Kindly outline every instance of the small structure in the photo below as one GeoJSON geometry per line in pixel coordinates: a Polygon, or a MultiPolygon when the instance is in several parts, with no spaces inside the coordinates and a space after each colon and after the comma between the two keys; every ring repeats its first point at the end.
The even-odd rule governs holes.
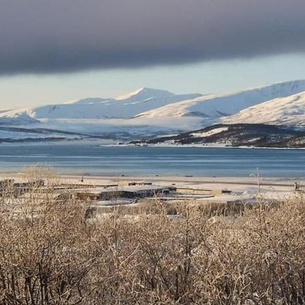
{"type": "Polygon", "coordinates": [[[166,187],[155,186],[145,187],[147,186],[143,186],[141,187],[137,187],[123,188],[122,191],[122,197],[129,198],[144,198],[148,197],[161,196],[168,195],[170,191],[170,188],[166,187]]]}
{"type": "Polygon", "coordinates": [[[231,191],[219,189],[212,189],[214,190],[209,189],[205,189],[188,187],[178,187],[177,189],[177,193],[191,195],[211,195],[218,196],[231,193],[231,191]]]}

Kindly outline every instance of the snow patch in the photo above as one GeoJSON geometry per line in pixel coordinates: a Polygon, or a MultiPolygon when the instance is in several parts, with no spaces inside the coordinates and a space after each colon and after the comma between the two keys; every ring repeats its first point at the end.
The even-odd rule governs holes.
{"type": "Polygon", "coordinates": [[[141,88],[139,89],[134,91],[120,96],[115,99],[118,101],[137,98],[145,99],[153,97],[156,98],[160,98],[164,97],[173,96],[174,94],[168,91],[156,89],[146,88],[141,88]]]}
{"type": "Polygon", "coordinates": [[[199,132],[191,133],[190,135],[196,138],[199,138],[208,137],[228,130],[228,127],[218,127],[220,128],[216,128],[209,131],[203,132],[199,132]]]}

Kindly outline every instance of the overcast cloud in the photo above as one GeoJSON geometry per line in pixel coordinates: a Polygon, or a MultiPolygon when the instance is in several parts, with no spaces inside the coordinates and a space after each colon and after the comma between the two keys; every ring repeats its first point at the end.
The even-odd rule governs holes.
{"type": "Polygon", "coordinates": [[[97,0],[0,0],[0,75],[26,73],[51,73],[81,71],[91,69],[114,68],[132,68],[152,65],[179,64],[211,60],[241,58],[265,55],[305,51],[305,0],[299,0],[97,0]]]}

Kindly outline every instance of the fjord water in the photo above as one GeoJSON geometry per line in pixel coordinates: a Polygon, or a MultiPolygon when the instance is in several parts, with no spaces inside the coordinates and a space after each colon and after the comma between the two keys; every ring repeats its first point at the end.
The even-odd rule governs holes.
{"type": "Polygon", "coordinates": [[[145,175],[152,176],[158,175],[179,176],[234,176],[238,177],[255,175],[258,168],[260,176],[269,177],[305,177],[305,151],[293,149],[252,149],[230,148],[186,147],[144,147],[122,146],[102,146],[92,143],[73,143],[57,144],[46,143],[42,144],[0,144],[0,171],[19,171],[28,166],[51,166],[56,172],[68,174],[81,174],[121,176],[141,176],[145,175]]]}

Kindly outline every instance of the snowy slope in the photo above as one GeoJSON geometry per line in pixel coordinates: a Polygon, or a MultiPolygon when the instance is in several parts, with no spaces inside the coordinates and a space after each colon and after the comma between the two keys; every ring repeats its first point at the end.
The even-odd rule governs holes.
{"type": "MultiPolygon", "coordinates": [[[[26,114],[35,119],[41,120],[42,119],[102,119],[121,118],[128,119],[134,117],[142,112],[161,107],[169,104],[178,102],[187,99],[191,99],[200,96],[199,94],[176,95],[167,91],[144,88],[142,88],[125,96],[122,96],[116,99],[93,98],[83,99],[75,102],[63,104],[42,106],[26,110],[26,114]]],[[[1,113],[0,117],[6,116],[6,113],[1,113]]]]}
{"type": "Polygon", "coordinates": [[[202,96],[192,100],[183,101],[143,113],[139,116],[149,118],[166,117],[185,117],[183,116],[200,117],[206,121],[216,120],[224,116],[228,116],[236,113],[244,109],[278,97],[286,97],[305,90],[305,81],[295,81],[291,82],[281,83],[263,87],[227,94],[202,96]]]}
{"type": "Polygon", "coordinates": [[[39,120],[38,120],[34,118],[28,113],[28,109],[19,109],[17,110],[11,110],[3,112],[0,112],[0,125],[26,125],[35,123],[39,123],[39,120]]]}
{"type": "Polygon", "coordinates": [[[243,110],[236,114],[221,120],[225,123],[264,123],[276,125],[301,126],[305,126],[305,92],[303,92],[284,98],[279,98],[271,100],[249,108],[243,110]]]}

